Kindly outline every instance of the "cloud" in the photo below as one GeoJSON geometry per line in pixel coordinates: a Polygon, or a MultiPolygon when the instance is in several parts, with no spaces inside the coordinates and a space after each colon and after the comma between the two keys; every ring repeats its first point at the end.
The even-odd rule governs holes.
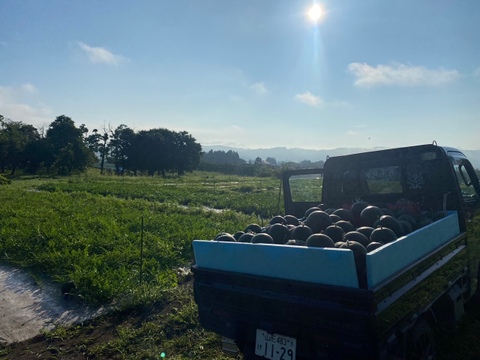
{"type": "Polygon", "coordinates": [[[89,61],[92,63],[102,63],[112,65],[118,65],[123,62],[129,61],[129,59],[123,56],[114,54],[106,49],[101,47],[92,47],[82,42],[77,42],[80,47],[88,57],[89,61]]]}
{"type": "Polygon", "coordinates": [[[27,93],[35,93],[37,89],[36,88],[35,86],[29,83],[27,83],[22,85],[21,84],[21,89],[27,93]]]}
{"type": "Polygon", "coordinates": [[[409,87],[420,86],[438,86],[450,83],[457,79],[459,76],[458,70],[449,70],[442,68],[434,70],[426,68],[422,66],[412,66],[396,63],[389,65],[379,65],[375,67],[369,65],[365,63],[352,63],[348,65],[348,71],[356,77],[354,84],[355,86],[368,88],[381,85],[405,86],[409,87]]]}
{"type": "Polygon", "coordinates": [[[36,126],[40,126],[52,122],[52,112],[45,104],[39,103],[32,103],[36,99],[32,99],[32,95],[37,92],[35,86],[27,83],[16,87],[4,86],[0,86],[0,114],[7,118],[36,126]]]}
{"type": "Polygon", "coordinates": [[[252,85],[251,86],[251,87],[257,94],[262,95],[268,93],[268,91],[266,87],[264,82],[258,82],[252,85]]]}
{"type": "Polygon", "coordinates": [[[302,94],[295,94],[294,99],[298,101],[313,107],[319,107],[323,105],[323,100],[319,97],[314,95],[308,91],[302,94]]]}

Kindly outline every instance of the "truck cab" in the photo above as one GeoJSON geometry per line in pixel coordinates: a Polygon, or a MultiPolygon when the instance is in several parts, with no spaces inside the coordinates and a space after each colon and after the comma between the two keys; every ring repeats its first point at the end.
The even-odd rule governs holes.
{"type": "Polygon", "coordinates": [[[307,209],[322,203],[331,208],[347,206],[360,199],[373,203],[391,204],[403,199],[416,203],[424,209],[454,209],[460,212],[460,216],[469,215],[477,208],[480,200],[480,185],[473,166],[461,151],[450,147],[440,147],[433,144],[377,151],[328,158],[323,169],[307,169],[287,171],[283,173],[284,204],[286,213],[302,217],[307,209]]]}

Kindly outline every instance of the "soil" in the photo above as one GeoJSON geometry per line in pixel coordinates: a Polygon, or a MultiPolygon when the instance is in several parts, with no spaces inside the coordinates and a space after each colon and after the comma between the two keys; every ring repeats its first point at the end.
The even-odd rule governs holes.
{"type": "Polygon", "coordinates": [[[0,357],[0,359],[18,360],[37,359],[62,359],[83,360],[91,358],[87,355],[85,344],[106,344],[118,337],[117,326],[121,324],[124,325],[134,325],[142,323],[150,318],[154,315],[169,312],[174,304],[164,307],[153,305],[149,308],[131,309],[127,311],[111,313],[82,323],[78,328],[77,333],[72,337],[67,335],[64,339],[60,336],[51,337],[44,334],[40,334],[26,341],[10,344],[6,357],[0,357]]]}
{"type": "Polygon", "coordinates": [[[0,264],[0,343],[7,344],[23,341],[31,338],[43,331],[51,330],[57,325],[69,325],[96,317],[106,312],[104,308],[90,308],[77,302],[73,299],[67,298],[54,283],[45,278],[38,277],[34,278],[26,271],[8,264],[0,264]]]}
{"type": "Polygon", "coordinates": [[[29,359],[36,358],[36,354],[46,352],[50,354],[56,351],[54,347],[46,348],[50,345],[44,343],[46,339],[42,332],[51,330],[57,325],[70,325],[88,320],[106,313],[104,308],[93,309],[80,304],[74,300],[65,297],[57,286],[52,282],[40,277],[34,278],[26,271],[7,264],[0,264],[0,344],[14,346],[5,359],[29,359]]]}
{"type": "MultiPolygon", "coordinates": [[[[94,309],[88,308],[73,300],[66,300],[58,287],[48,283],[42,283],[41,287],[32,277],[22,270],[10,266],[0,265],[0,314],[2,318],[0,322],[1,339],[0,346],[0,359],[16,360],[39,359],[90,359],[85,344],[107,344],[118,337],[117,326],[136,326],[148,321],[157,315],[161,316],[169,313],[181,305],[176,302],[153,304],[149,306],[141,306],[122,311],[108,311],[104,309],[94,309]],[[63,325],[74,325],[74,336],[69,334],[62,335],[49,333],[44,330],[51,330],[58,324],[63,325]]],[[[193,280],[189,276],[180,286],[186,287],[193,296],[193,280]]]]}

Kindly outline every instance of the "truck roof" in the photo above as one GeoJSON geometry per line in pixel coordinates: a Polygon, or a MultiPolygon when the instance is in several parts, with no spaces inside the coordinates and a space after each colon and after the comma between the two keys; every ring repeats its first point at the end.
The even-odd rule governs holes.
{"type": "Polygon", "coordinates": [[[460,150],[456,148],[453,147],[441,146],[444,150],[447,155],[452,155],[456,157],[460,157],[459,156],[466,159],[467,158],[465,154],[460,150]]]}

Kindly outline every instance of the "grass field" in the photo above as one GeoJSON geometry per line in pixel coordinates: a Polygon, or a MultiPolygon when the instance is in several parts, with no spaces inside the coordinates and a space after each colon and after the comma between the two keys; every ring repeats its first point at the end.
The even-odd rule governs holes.
{"type": "Polygon", "coordinates": [[[90,173],[81,176],[55,179],[28,178],[16,180],[9,184],[0,187],[1,206],[0,211],[0,253],[1,259],[47,275],[60,283],[72,281],[76,284],[78,293],[88,302],[142,303],[148,299],[155,299],[159,291],[176,286],[175,267],[188,266],[193,262],[192,239],[212,239],[220,232],[233,232],[245,228],[246,224],[263,221],[261,215],[266,218],[283,211],[278,200],[280,182],[276,179],[236,178],[208,173],[198,173],[179,178],[99,176],[90,173]]]}
{"type": "MultiPolygon", "coordinates": [[[[280,180],[273,178],[236,177],[210,173],[195,173],[180,177],[129,177],[101,176],[90,170],[87,174],[65,178],[20,178],[0,187],[0,260],[16,264],[36,274],[44,274],[60,284],[70,281],[76,283],[78,295],[87,303],[116,304],[118,312],[71,329],[60,328],[51,333],[43,334],[36,342],[0,349],[5,358],[24,358],[25,346],[37,354],[49,354],[52,346],[65,358],[159,359],[162,352],[169,354],[169,359],[221,359],[220,338],[202,329],[198,321],[190,283],[179,286],[178,267],[190,267],[193,261],[192,239],[212,239],[220,232],[235,232],[254,222],[260,224],[275,215],[284,213],[280,193],[280,180]],[[108,335],[103,338],[93,336],[100,328],[108,335]]],[[[453,334],[443,334],[442,351],[452,359],[471,359],[480,354],[477,343],[472,339],[472,330],[480,329],[480,315],[477,307],[471,306],[458,330],[453,334]]],[[[478,216],[468,227],[480,237],[480,224],[478,216]]]]}

